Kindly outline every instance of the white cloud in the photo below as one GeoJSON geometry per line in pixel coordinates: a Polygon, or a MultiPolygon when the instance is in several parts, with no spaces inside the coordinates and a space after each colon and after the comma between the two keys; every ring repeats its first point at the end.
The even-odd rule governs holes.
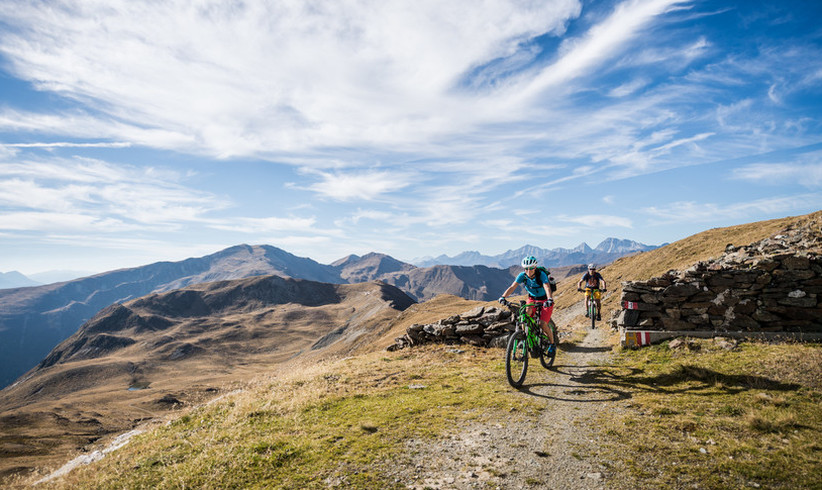
{"type": "Polygon", "coordinates": [[[609,91],[609,96],[614,97],[624,97],[633,94],[646,86],[650,83],[650,80],[643,78],[637,78],[614,88],[609,91]]]}
{"type": "Polygon", "coordinates": [[[194,190],[178,183],[182,178],[177,173],[149,167],[143,169],[87,159],[57,159],[48,161],[27,161],[20,163],[0,163],[0,204],[5,209],[4,218],[0,223],[0,229],[22,229],[52,232],[56,230],[86,228],[90,231],[109,233],[140,229],[171,229],[184,223],[202,222],[209,212],[226,208],[228,203],[212,194],[194,190]]]}
{"type": "Polygon", "coordinates": [[[134,231],[138,228],[125,223],[118,219],[95,216],[88,214],[65,212],[44,212],[22,211],[20,212],[5,212],[0,215],[0,229],[15,231],[47,231],[51,233],[89,231],[112,233],[134,231]]]}
{"type": "Polygon", "coordinates": [[[740,202],[727,204],[707,203],[701,203],[690,201],[674,202],[664,206],[655,206],[643,208],[642,212],[659,219],[659,223],[669,224],[725,221],[745,219],[758,215],[775,216],[806,209],[810,203],[817,203],[822,204],[822,194],[805,194],[792,196],[765,198],[747,202],[740,202]]]}
{"type": "Polygon", "coordinates": [[[356,226],[363,220],[369,220],[374,221],[387,222],[397,217],[397,214],[384,211],[358,209],[353,215],[342,218],[335,221],[336,225],[341,227],[350,226],[356,226]]]}
{"type": "MultiPolygon", "coordinates": [[[[56,2],[46,14],[41,4],[9,1],[0,6],[0,18],[16,28],[0,34],[0,47],[15,75],[82,104],[85,109],[46,115],[0,108],[0,129],[50,132],[84,138],[105,139],[223,157],[255,155],[298,166],[331,169],[360,166],[351,160],[378,162],[385,166],[426,159],[455,159],[480,167],[505,155],[524,162],[549,153],[559,162],[579,158],[599,163],[597,172],[607,171],[609,162],[629,169],[625,176],[695,161],[676,157],[693,151],[696,158],[709,158],[701,144],[680,145],[677,155],[643,148],[648,133],[678,132],[681,141],[714,132],[713,124],[750,142],[760,122],[750,123],[754,105],[739,104],[740,95],[723,99],[715,121],[705,122],[711,92],[719,85],[743,86],[752,76],[769,76],[780,51],[763,49],[760,61],[731,59],[692,69],[679,84],[657,84],[679,69],[720,49],[710,37],[667,34],[659,40],[661,20],[684,21],[693,3],[680,0],[625,0],[581,35],[563,40],[557,58],[546,67],[541,60],[530,66],[522,58],[535,59],[534,37],[546,34],[560,37],[582,11],[577,0],[534,1],[488,0],[480,9],[466,0],[452,2],[422,1],[413,5],[392,1],[351,0],[315,5],[253,1],[229,7],[217,3],[195,6],[183,1],[166,2],[161,8],[147,2],[123,0],[78,8],[71,2],[56,2]],[[582,106],[565,96],[590,90],[592,86],[615,98],[607,104],[582,106]],[[647,74],[608,79],[608,71],[641,66],[647,74]],[[507,72],[507,63],[514,61],[526,70],[507,72]],[[504,77],[472,86],[478,77],[504,77]],[[389,154],[385,160],[364,155],[389,154]],[[702,129],[681,126],[701,122],[702,129]]],[[[328,198],[352,201],[362,189],[353,182],[329,186],[328,198]]],[[[397,190],[376,188],[363,194],[368,200],[397,190]]],[[[718,12],[692,12],[690,19],[718,12]]],[[[804,48],[805,59],[813,59],[813,49],[804,48]]],[[[325,181],[314,191],[324,194],[325,181]]]]}
{"type": "Polygon", "coordinates": [[[303,187],[292,183],[293,187],[302,188],[316,193],[321,196],[340,201],[363,200],[374,200],[388,194],[397,192],[409,186],[415,178],[413,174],[406,172],[384,171],[325,172],[316,170],[304,169],[305,173],[317,176],[320,182],[303,187]]]}
{"type": "Polygon", "coordinates": [[[109,142],[87,143],[65,142],[45,142],[41,143],[18,143],[4,144],[0,145],[12,148],[127,148],[132,146],[132,144],[127,142],[109,142]]]}
{"type": "Polygon", "coordinates": [[[291,218],[272,217],[260,218],[237,217],[228,220],[216,221],[211,222],[208,226],[216,229],[246,233],[267,233],[279,231],[300,231],[309,232],[314,231],[314,227],[316,223],[316,218],[301,218],[297,217],[291,218]]]}
{"type": "Polygon", "coordinates": [[[631,228],[633,227],[632,222],[630,219],[624,217],[609,215],[594,215],[566,216],[560,215],[556,217],[558,221],[561,221],[575,223],[588,227],[593,228],[614,227],[631,228]]]}
{"type": "Polygon", "coordinates": [[[618,5],[614,12],[602,22],[594,26],[582,38],[566,40],[563,44],[563,54],[555,63],[545,69],[539,75],[515,88],[515,92],[519,98],[529,98],[549,88],[569,81],[583,74],[612,56],[638,35],[641,30],[652,20],[678,4],[687,3],[682,0],[628,0],[618,5]]]}
{"type": "Polygon", "coordinates": [[[511,220],[502,219],[498,220],[486,220],[482,222],[483,225],[488,227],[495,228],[507,228],[511,226],[513,222],[511,220]]]}
{"type": "Polygon", "coordinates": [[[815,162],[805,163],[797,162],[795,163],[762,163],[749,165],[735,169],[732,174],[733,179],[770,185],[794,184],[810,188],[822,186],[822,162],[815,162]]]}
{"type": "Polygon", "coordinates": [[[414,2],[357,0],[317,3],[251,1],[230,6],[217,2],[194,4],[183,1],[155,2],[116,0],[99,4],[59,1],[46,5],[22,1],[6,1],[0,7],[0,20],[13,27],[0,34],[0,50],[17,76],[35,83],[37,87],[82,102],[90,112],[53,115],[6,111],[0,115],[0,127],[54,132],[67,135],[116,138],[131,142],[227,157],[234,155],[276,155],[325,147],[418,142],[487,117],[494,108],[453,96],[461,78],[472,69],[497,58],[514,55],[524,41],[546,33],[563,33],[566,22],[580,14],[578,0],[527,1],[487,0],[480,7],[467,0],[414,2]]]}

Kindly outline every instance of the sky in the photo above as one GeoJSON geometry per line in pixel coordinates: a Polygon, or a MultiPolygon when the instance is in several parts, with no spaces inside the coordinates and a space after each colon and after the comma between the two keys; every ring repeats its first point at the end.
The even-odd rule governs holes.
{"type": "Polygon", "coordinates": [[[29,274],[52,270],[104,271],[209,254],[236,244],[268,244],[327,264],[348,254],[385,253],[403,261],[473,250],[492,256],[527,244],[547,248],[593,245],[610,236],[654,245],[674,241],[707,229],[812,212],[822,208],[822,1],[543,0],[346,0],[200,1],[80,0],[5,0],[0,3],[0,270],[29,274]]]}

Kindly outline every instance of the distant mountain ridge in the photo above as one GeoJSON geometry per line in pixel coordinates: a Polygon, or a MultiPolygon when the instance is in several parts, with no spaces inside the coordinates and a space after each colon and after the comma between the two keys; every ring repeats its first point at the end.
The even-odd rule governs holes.
{"type": "Polygon", "coordinates": [[[482,265],[488,267],[505,268],[519,264],[523,257],[533,255],[544,265],[548,267],[556,267],[592,263],[603,265],[629,254],[653,250],[662,246],[647,245],[632,240],[613,238],[607,238],[593,249],[584,242],[572,249],[561,248],[549,249],[528,245],[493,256],[484,255],[476,251],[463,252],[452,257],[445,255],[441,255],[437,257],[423,257],[414,259],[410,262],[419,267],[429,267],[435,265],[458,265],[463,266],[482,265]]]}
{"type": "Polygon", "coordinates": [[[29,287],[41,285],[42,283],[36,281],[28,277],[17,271],[11,271],[6,273],[0,272],[0,289],[5,289],[23,287],[29,287]]]}

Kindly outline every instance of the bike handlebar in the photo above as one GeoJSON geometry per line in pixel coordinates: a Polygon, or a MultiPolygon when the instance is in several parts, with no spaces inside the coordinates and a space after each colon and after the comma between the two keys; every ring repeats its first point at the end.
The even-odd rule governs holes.
{"type": "Polygon", "coordinates": [[[523,300],[520,300],[518,304],[510,302],[505,298],[500,297],[499,302],[505,306],[511,311],[516,314],[519,314],[524,307],[528,306],[541,307],[549,301],[553,304],[552,300],[548,299],[539,303],[530,304],[523,300]]]}

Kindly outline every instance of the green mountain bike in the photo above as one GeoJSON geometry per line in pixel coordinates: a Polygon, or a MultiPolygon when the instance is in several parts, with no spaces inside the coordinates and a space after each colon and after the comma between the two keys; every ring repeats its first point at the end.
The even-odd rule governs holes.
{"type": "MultiPolygon", "coordinates": [[[[556,346],[549,341],[540,328],[538,320],[542,304],[530,305],[523,301],[517,304],[506,302],[502,303],[514,313],[516,327],[514,332],[510,335],[506,349],[506,373],[509,384],[515,388],[521,387],[525,379],[528,366],[529,357],[538,357],[543,367],[548,369],[553,365],[556,354],[556,346]],[[528,314],[529,307],[534,307],[534,317],[528,314]]],[[[552,330],[555,340],[558,339],[556,327],[552,319],[548,324],[552,330]]]]}

